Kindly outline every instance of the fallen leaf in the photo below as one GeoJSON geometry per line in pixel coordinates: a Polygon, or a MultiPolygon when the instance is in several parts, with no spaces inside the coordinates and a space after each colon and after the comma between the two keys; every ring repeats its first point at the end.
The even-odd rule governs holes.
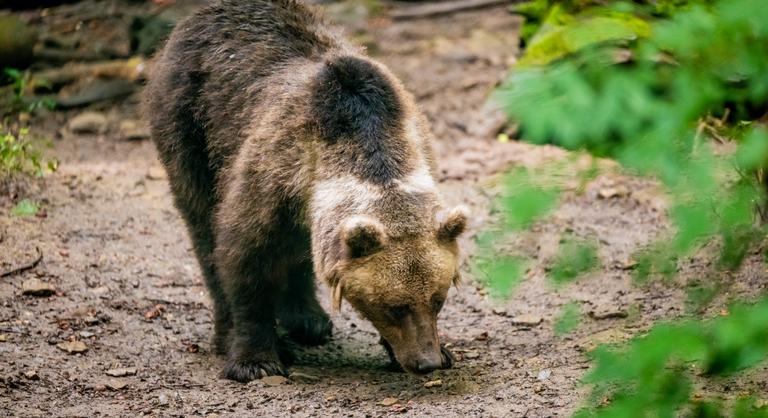
{"type": "Polygon", "coordinates": [[[128,383],[124,381],[116,379],[112,379],[107,382],[106,382],[105,386],[109,389],[115,391],[123,389],[128,386],[128,383]]]}
{"type": "Polygon", "coordinates": [[[131,376],[136,374],[138,370],[134,367],[129,367],[131,368],[119,368],[107,370],[105,373],[110,376],[115,377],[131,376]]]}
{"type": "Polygon", "coordinates": [[[275,375],[277,376],[267,376],[262,378],[261,381],[264,384],[268,386],[277,386],[282,385],[288,382],[287,378],[283,376],[275,375]]]}
{"type": "Polygon", "coordinates": [[[144,316],[145,320],[150,321],[157,317],[161,316],[165,310],[165,306],[161,304],[156,304],[149,310],[144,313],[144,316]]]}
{"type": "Polygon", "coordinates": [[[636,268],[638,264],[638,262],[633,259],[630,258],[625,261],[620,263],[618,267],[623,270],[632,270],[636,268]]]}
{"type": "Polygon", "coordinates": [[[396,404],[397,402],[398,404],[398,400],[395,398],[387,397],[389,398],[385,398],[379,402],[380,405],[388,407],[396,404]]]}
{"type": "Polygon", "coordinates": [[[87,345],[81,341],[65,341],[57,344],[58,348],[71,354],[76,353],[82,353],[87,351],[88,349],[87,345]]]}

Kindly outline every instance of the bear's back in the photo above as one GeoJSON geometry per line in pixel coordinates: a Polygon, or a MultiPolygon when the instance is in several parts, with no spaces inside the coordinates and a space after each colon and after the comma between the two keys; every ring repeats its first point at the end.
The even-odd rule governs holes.
{"type": "Polygon", "coordinates": [[[160,152],[172,153],[180,148],[205,150],[209,168],[218,174],[237,153],[255,116],[260,113],[259,109],[276,105],[265,89],[277,82],[286,68],[295,67],[303,61],[319,61],[330,50],[342,50],[350,48],[341,38],[329,31],[323,19],[298,0],[223,0],[201,10],[180,23],[176,28],[157,61],[147,89],[148,114],[160,152]]]}

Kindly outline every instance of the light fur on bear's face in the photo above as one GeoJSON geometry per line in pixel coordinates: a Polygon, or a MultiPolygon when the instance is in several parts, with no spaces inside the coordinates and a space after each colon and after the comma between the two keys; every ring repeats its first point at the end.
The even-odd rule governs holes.
{"type": "Polygon", "coordinates": [[[419,363],[441,364],[442,360],[437,330],[437,317],[446,299],[451,285],[458,283],[458,249],[455,238],[463,231],[466,220],[466,211],[459,208],[438,213],[434,229],[429,233],[400,238],[388,238],[385,228],[375,219],[365,216],[355,216],[347,220],[342,228],[342,240],[347,246],[347,258],[336,271],[334,294],[335,304],[340,304],[342,296],[359,312],[374,325],[393,350],[398,361],[407,371],[419,373],[419,363]]]}

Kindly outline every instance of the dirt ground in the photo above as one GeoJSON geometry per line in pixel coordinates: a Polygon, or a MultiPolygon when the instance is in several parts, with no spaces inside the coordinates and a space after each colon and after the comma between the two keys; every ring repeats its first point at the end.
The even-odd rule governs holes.
{"type": "MultiPolygon", "coordinates": [[[[627,176],[610,169],[588,184],[583,193],[569,192],[554,215],[511,240],[509,250],[530,257],[532,268],[508,300],[493,300],[470,270],[474,236],[488,220],[494,178],[512,166],[545,167],[566,155],[560,149],[495,140],[498,118],[486,105],[489,91],[504,77],[517,52],[519,20],[501,7],[442,17],[398,22],[376,17],[348,32],[368,45],[372,55],[387,64],[414,94],[433,125],[441,170],[439,184],[448,202],[468,204],[473,211],[470,233],[462,240],[466,255],[465,284],[452,291],[440,318],[442,337],[459,357],[455,368],[421,378],[387,370],[387,359],[374,330],[345,304],[340,313],[332,315],[335,327],[333,342],[315,349],[299,349],[292,380],[240,384],[219,378],[224,359],[212,355],[209,342],[212,332],[210,304],[182,222],[172,205],[168,187],[150,140],[125,141],[117,133],[120,121],[138,119],[138,94],[118,103],[94,108],[108,116],[110,130],[103,134],[77,136],[63,127],[79,111],[51,113],[34,122],[56,137],[54,153],[61,159],[60,169],[29,190],[27,196],[42,203],[44,217],[10,217],[10,204],[0,208],[0,271],[34,260],[38,247],[44,258],[34,269],[0,279],[0,416],[347,416],[544,417],[569,415],[581,404],[589,390],[578,382],[590,366],[585,353],[601,342],[618,342],[644,331],[655,321],[681,315],[687,309],[682,286],[657,283],[641,287],[631,283],[630,255],[665,232],[664,202],[652,181],[627,176]],[[547,282],[545,269],[563,233],[599,240],[602,268],[567,286],[557,289],[547,282]],[[551,326],[564,304],[576,300],[583,314],[581,325],[567,337],[556,337],[551,326]],[[51,284],[57,291],[48,297],[22,295],[22,283],[34,277],[51,284]],[[62,342],[84,342],[86,352],[67,353],[62,342]],[[425,388],[425,382],[438,379],[442,384],[425,388]]],[[[739,274],[728,275],[729,294],[758,292],[767,285],[759,255],[753,255],[739,274]]],[[[708,269],[707,257],[698,257],[680,267],[687,278],[708,269]]],[[[327,307],[328,289],[320,284],[318,291],[327,307]]]]}

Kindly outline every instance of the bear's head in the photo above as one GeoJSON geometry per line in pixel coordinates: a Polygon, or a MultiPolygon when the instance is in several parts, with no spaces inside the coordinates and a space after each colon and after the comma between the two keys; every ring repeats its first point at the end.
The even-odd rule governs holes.
{"type": "Polygon", "coordinates": [[[340,237],[344,253],[342,261],[337,264],[329,281],[332,288],[334,306],[338,309],[343,298],[375,326],[392,351],[399,364],[407,371],[414,373],[426,373],[445,366],[449,361],[442,352],[438,337],[437,317],[446,300],[449,289],[460,281],[457,238],[465,229],[468,215],[465,207],[458,207],[453,209],[437,211],[431,230],[422,233],[397,237],[390,236],[384,224],[375,218],[367,216],[352,216],[343,222],[340,229],[340,237]]]}

